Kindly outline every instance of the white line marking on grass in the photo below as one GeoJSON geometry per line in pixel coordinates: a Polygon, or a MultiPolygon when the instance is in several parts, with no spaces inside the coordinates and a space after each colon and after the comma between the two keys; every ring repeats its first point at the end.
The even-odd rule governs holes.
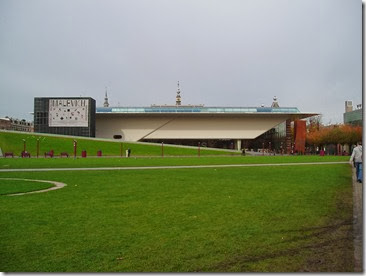
{"type": "Polygon", "coordinates": [[[13,178],[0,178],[0,180],[16,180],[27,181],[36,182],[49,183],[55,185],[55,186],[50,188],[34,191],[27,192],[21,193],[7,194],[7,196],[15,196],[28,194],[37,193],[47,192],[50,191],[60,189],[66,186],[67,184],[60,182],[44,180],[31,179],[13,178]]]}
{"type": "Polygon", "coordinates": [[[149,166],[143,167],[98,167],[92,168],[94,167],[88,168],[43,168],[21,169],[0,169],[0,172],[28,172],[33,171],[31,172],[64,171],[87,171],[110,170],[145,170],[168,169],[180,169],[203,168],[216,168],[239,167],[250,167],[273,166],[290,166],[313,165],[327,165],[344,164],[348,164],[348,161],[341,161],[339,162],[319,162],[297,163],[285,163],[263,164],[237,164],[215,165],[194,165],[172,166],[155,166],[147,167],[149,166]]]}

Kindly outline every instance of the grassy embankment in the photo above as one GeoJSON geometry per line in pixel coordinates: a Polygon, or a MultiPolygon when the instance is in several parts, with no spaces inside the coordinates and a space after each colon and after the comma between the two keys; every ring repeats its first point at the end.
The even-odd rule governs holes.
{"type": "MultiPolygon", "coordinates": [[[[33,157],[37,155],[37,139],[39,139],[39,156],[44,156],[44,153],[54,149],[55,156],[60,156],[60,152],[66,152],[72,157],[74,152],[73,144],[73,140],[77,140],[77,156],[81,156],[81,151],[86,150],[88,156],[97,156],[97,151],[101,150],[103,156],[121,156],[125,156],[125,150],[131,149],[131,156],[162,156],[162,146],[158,144],[135,143],[121,142],[113,140],[107,141],[93,138],[71,137],[60,135],[45,135],[33,133],[25,133],[0,131],[0,147],[3,153],[8,152],[12,152],[18,157],[24,149],[24,143],[23,138],[26,142],[26,149],[31,155],[33,157]]],[[[163,146],[164,156],[198,156],[198,149],[191,147],[179,147],[168,145],[163,146]]],[[[238,152],[204,148],[200,148],[200,155],[232,155],[239,154],[238,152]]]]}

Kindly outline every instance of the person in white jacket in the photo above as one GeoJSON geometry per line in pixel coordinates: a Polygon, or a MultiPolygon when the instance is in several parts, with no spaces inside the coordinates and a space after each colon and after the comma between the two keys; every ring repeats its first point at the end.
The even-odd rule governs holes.
{"type": "Polygon", "coordinates": [[[350,160],[350,164],[352,165],[354,161],[354,163],[356,168],[356,171],[357,181],[361,183],[362,181],[362,146],[361,142],[358,142],[356,147],[353,150],[350,160]]]}

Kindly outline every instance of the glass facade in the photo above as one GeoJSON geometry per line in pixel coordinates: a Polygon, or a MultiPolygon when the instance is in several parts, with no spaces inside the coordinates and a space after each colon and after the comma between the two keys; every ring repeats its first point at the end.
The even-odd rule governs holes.
{"type": "MultiPolygon", "coordinates": [[[[241,139],[241,148],[245,148],[256,151],[260,151],[264,148],[266,151],[270,151],[273,153],[278,153],[278,154],[287,152],[286,143],[287,134],[286,121],[285,121],[272,128],[258,137],[254,139],[241,139]]],[[[157,143],[161,144],[163,142],[167,144],[172,144],[190,146],[197,146],[214,148],[235,149],[241,150],[236,147],[237,139],[144,139],[145,142],[157,143]]],[[[291,137],[290,143],[293,142],[291,137]]]]}
{"type": "Polygon", "coordinates": [[[247,148],[251,149],[255,151],[265,149],[265,150],[277,153],[285,153],[287,150],[286,146],[287,146],[286,140],[287,136],[286,129],[287,131],[286,124],[286,120],[256,138],[251,140],[244,140],[243,145],[247,148]]]}
{"type": "Polygon", "coordinates": [[[347,124],[357,126],[362,126],[362,110],[364,109],[357,109],[352,111],[344,113],[344,123],[347,124]]]}

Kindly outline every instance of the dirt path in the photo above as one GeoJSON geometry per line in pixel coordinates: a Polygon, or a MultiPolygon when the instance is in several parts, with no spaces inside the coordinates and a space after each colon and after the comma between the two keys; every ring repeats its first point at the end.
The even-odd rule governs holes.
{"type": "Polygon", "coordinates": [[[363,192],[363,183],[358,183],[356,177],[355,168],[352,169],[353,187],[353,219],[354,249],[355,249],[354,253],[355,257],[355,267],[354,265],[355,272],[363,272],[363,250],[362,246],[363,240],[363,202],[362,198],[363,192]]]}

